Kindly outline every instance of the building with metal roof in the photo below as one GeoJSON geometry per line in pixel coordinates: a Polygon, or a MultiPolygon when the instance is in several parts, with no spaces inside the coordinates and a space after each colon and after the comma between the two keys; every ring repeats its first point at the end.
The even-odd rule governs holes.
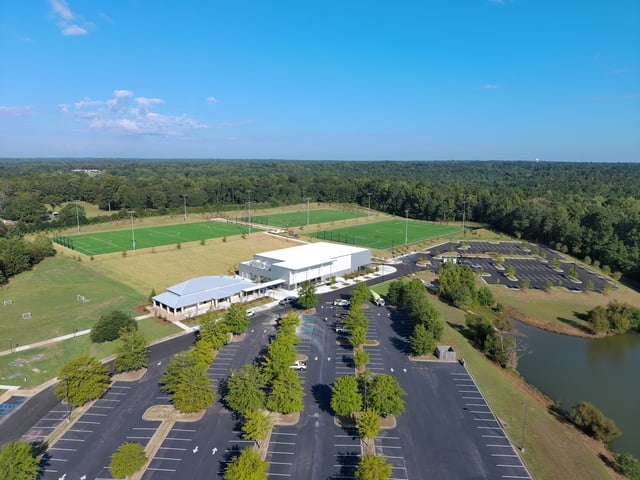
{"type": "Polygon", "coordinates": [[[371,251],[364,248],[324,242],[316,242],[293,247],[255,254],[253,260],[240,263],[239,268],[239,276],[258,282],[281,280],[285,288],[296,289],[305,281],[325,281],[331,278],[360,270],[367,267],[371,264],[371,251]]]}
{"type": "Polygon", "coordinates": [[[152,298],[154,310],[159,314],[164,314],[171,317],[193,317],[205,313],[210,310],[225,308],[236,302],[257,296],[283,282],[272,282],[261,284],[257,284],[245,278],[238,276],[204,276],[191,279],[170,287],[163,293],[152,298]]]}

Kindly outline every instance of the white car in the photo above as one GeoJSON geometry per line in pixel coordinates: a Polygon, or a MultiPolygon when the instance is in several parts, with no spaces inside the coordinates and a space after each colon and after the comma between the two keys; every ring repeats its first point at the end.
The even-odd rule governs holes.
{"type": "Polygon", "coordinates": [[[297,360],[294,364],[289,367],[296,370],[306,370],[307,368],[307,363],[304,361],[297,360]]]}
{"type": "Polygon", "coordinates": [[[350,306],[350,301],[345,299],[335,299],[333,303],[334,306],[339,306],[346,307],[350,306]]]}
{"type": "Polygon", "coordinates": [[[247,313],[247,317],[252,317],[257,313],[253,310],[249,310],[245,313],[247,313]]]}

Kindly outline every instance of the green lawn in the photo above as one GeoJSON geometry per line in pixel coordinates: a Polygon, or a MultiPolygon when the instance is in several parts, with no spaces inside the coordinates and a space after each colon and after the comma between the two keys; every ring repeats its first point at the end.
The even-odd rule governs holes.
{"type": "MultiPolygon", "coordinates": [[[[45,347],[31,349],[6,356],[0,358],[0,383],[8,385],[15,385],[23,388],[36,386],[47,381],[56,376],[61,367],[75,357],[86,354],[92,355],[99,359],[103,359],[113,354],[115,347],[120,343],[117,341],[95,344],[90,341],[89,335],[84,335],[45,347]]],[[[162,324],[153,319],[146,319],[138,322],[139,328],[144,334],[148,342],[171,335],[181,330],[173,324],[162,324]]]]}
{"type": "Polygon", "coordinates": [[[350,226],[336,229],[322,230],[308,235],[320,239],[355,245],[370,248],[383,249],[392,248],[409,243],[413,243],[432,239],[460,231],[459,227],[426,222],[411,220],[396,219],[374,223],[350,226]]]}
{"type": "Polygon", "coordinates": [[[61,237],[55,237],[54,241],[88,256],[117,252],[133,250],[133,239],[137,250],[158,246],[175,244],[243,234],[249,230],[243,225],[213,221],[199,222],[152,227],[136,228],[134,219],[134,227],[122,230],[73,235],[61,237]]]}
{"type": "MultiPolygon", "coordinates": [[[[256,215],[251,217],[251,222],[258,224],[267,225],[284,228],[304,226],[303,225],[325,223],[353,219],[367,216],[366,213],[341,210],[326,209],[308,210],[305,209],[300,211],[294,212],[266,215],[256,215]]],[[[236,220],[244,222],[248,222],[248,217],[241,217],[236,220]]]]}
{"type": "Polygon", "coordinates": [[[0,287],[0,331],[2,332],[0,350],[10,349],[10,339],[13,346],[24,345],[73,332],[74,327],[78,330],[90,328],[105,311],[116,309],[133,314],[132,308],[145,302],[146,298],[124,284],[97,272],[81,262],[76,262],[63,254],[55,257],[46,259],[31,270],[15,277],[6,285],[0,287]],[[84,303],[77,300],[77,295],[81,295],[90,301],[84,303]],[[31,312],[31,319],[23,319],[21,314],[31,312]],[[10,305],[3,305],[6,300],[12,301],[10,305]]]}

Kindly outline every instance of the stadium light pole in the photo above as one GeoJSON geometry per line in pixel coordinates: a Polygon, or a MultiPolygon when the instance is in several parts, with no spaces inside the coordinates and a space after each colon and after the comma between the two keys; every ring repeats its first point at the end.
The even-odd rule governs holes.
{"type": "Polygon", "coordinates": [[[463,200],[463,211],[462,224],[462,228],[463,238],[465,235],[465,223],[466,205],[467,201],[465,200],[463,200]]]}
{"type": "Polygon", "coordinates": [[[309,217],[309,203],[310,199],[311,198],[307,197],[305,199],[307,206],[307,223],[306,221],[307,226],[308,226],[310,222],[309,217]]]}
{"type": "Polygon", "coordinates": [[[248,190],[248,199],[249,199],[247,203],[248,207],[248,218],[249,230],[249,234],[251,234],[251,196],[252,190],[248,190]]]}
{"type": "Polygon", "coordinates": [[[135,214],[135,210],[129,210],[127,213],[130,215],[131,221],[132,242],[132,249],[135,253],[136,249],[135,236],[133,215],[135,214]]]}
{"type": "Polygon", "coordinates": [[[188,220],[187,219],[186,201],[188,195],[185,193],[183,193],[182,196],[183,196],[184,214],[184,221],[188,220]]]}
{"type": "Polygon", "coordinates": [[[367,218],[371,217],[370,216],[371,206],[371,193],[369,192],[367,193],[368,197],[368,213],[367,218]]]}
{"type": "Polygon", "coordinates": [[[405,227],[405,245],[409,244],[408,243],[408,214],[409,210],[407,208],[405,211],[406,216],[405,227]]]}
{"type": "Polygon", "coordinates": [[[76,199],[75,203],[75,207],[77,224],[77,232],[80,233],[80,229],[79,218],[78,203],[76,199]]]}

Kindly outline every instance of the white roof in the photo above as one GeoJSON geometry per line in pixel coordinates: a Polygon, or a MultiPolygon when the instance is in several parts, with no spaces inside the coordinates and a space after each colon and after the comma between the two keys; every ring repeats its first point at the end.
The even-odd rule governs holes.
{"type": "Polygon", "coordinates": [[[175,308],[186,307],[213,300],[218,300],[230,297],[239,293],[243,290],[254,286],[255,284],[249,280],[236,276],[204,276],[191,279],[168,288],[166,292],[152,298],[165,305],[175,308]]]}
{"type": "Polygon", "coordinates": [[[291,270],[298,270],[313,266],[330,263],[336,258],[367,251],[369,249],[325,242],[316,242],[293,247],[266,252],[259,254],[262,257],[270,258],[272,264],[291,270]]]}

